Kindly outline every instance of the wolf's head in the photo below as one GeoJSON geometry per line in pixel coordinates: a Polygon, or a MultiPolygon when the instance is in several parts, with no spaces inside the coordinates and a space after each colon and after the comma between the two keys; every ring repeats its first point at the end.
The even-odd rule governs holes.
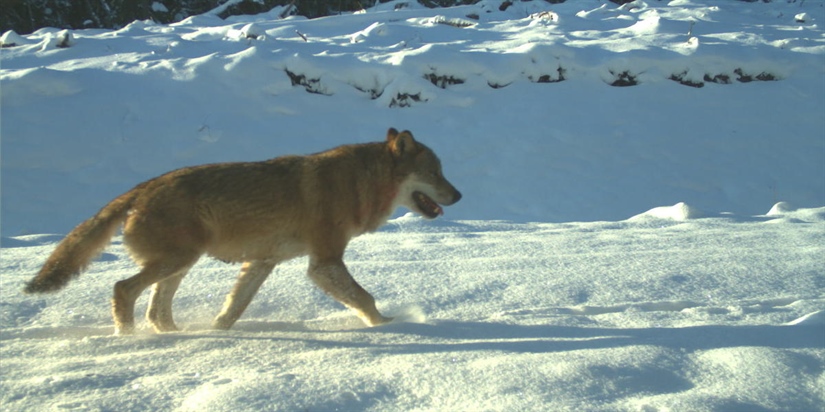
{"type": "Polygon", "coordinates": [[[387,135],[387,143],[396,165],[398,171],[404,178],[398,193],[396,202],[429,219],[433,219],[444,213],[441,205],[448,206],[458,202],[463,195],[443,176],[440,160],[431,149],[415,140],[410,131],[403,131],[399,133],[396,129],[390,128],[387,135]]]}

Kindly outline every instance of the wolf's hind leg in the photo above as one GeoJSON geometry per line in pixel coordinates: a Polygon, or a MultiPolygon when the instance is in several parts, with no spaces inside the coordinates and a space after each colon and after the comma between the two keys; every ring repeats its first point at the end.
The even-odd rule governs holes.
{"type": "Polygon", "coordinates": [[[156,332],[168,332],[178,330],[173,319],[172,304],[174,296],[182,280],[188,272],[191,267],[186,267],[174,275],[155,283],[151,296],[149,305],[146,314],[146,318],[153,327],[156,332]]]}
{"type": "Polygon", "coordinates": [[[375,326],[389,322],[393,319],[385,317],[379,313],[376,307],[374,298],[354,280],[341,259],[318,260],[311,257],[308,273],[313,282],[329,295],[347,307],[355,311],[358,317],[364,321],[368,326],[375,326]]]}
{"type": "Polygon", "coordinates": [[[131,334],[134,329],[134,310],[135,302],[141,293],[149,286],[173,276],[183,273],[197,261],[199,253],[181,253],[175,254],[175,258],[153,261],[144,265],[142,270],[136,275],[124,280],[115,283],[112,304],[112,308],[116,334],[131,334]]]}
{"type": "Polygon", "coordinates": [[[252,261],[244,263],[236,283],[229,295],[227,295],[223,308],[212,324],[215,329],[229,329],[238,320],[249,304],[262,284],[267,279],[277,262],[263,261],[252,261]]]}

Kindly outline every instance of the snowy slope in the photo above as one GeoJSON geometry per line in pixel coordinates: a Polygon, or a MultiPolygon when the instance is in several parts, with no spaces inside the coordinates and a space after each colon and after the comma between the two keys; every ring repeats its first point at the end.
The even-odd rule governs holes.
{"type": "Polygon", "coordinates": [[[517,4],[500,13],[497,2],[447,9],[393,10],[393,3],[367,13],[310,20],[277,20],[278,10],[268,15],[225,21],[202,15],[168,27],[138,21],[118,31],[76,31],[72,48],[56,48],[57,31],[45,29],[25,38],[27,45],[2,50],[3,236],[49,232],[64,233],[108,200],[138,182],[178,167],[208,162],[257,159],[322,150],[338,144],[381,139],[387,127],[408,128],[441,154],[450,174],[471,201],[455,206],[451,218],[562,222],[624,219],[649,208],[683,201],[707,211],[759,214],[782,199],[802,208],[825,205],[823,147],[825,100],[821,2],[703,6],[688,2],[678,7],[639,2],[622,8],[600,1],[568,2],[554,6],[552,18],[539,17],[552,6],[538,1],[517,4]],[[634,87],[608,86],[629,76],[641,84],[634,87]],[[454,20],[474,25],[462,28],[440,23],[454,20]],[[806,10],[809,19],[799,24],[793,16],[806,10]],[[737,82],[744,76],[780,80],[737,82]],[[704,85],[700,88],[685,86],[673,78],[704,85]],[[249,22],[258,39],[247,39],[249,22]],[[432,75],[443,90],[424,78],[432,75]]]}
{"type": "Polygon", "coordinates": [[[681,221],[648,217],[613,223],[523,224],[482,221],[428,223],[413,217],[396,218],[384,231],[356,239],[346,255],[348,265],[360,282],[377,296],[380,309],[408,321],[366,330],[356,318],[304,280],[305,260],[293,261],[278,268],[236,327],[225,333],[207,329],[231,285],[236,267],[209,260],[202,261],[184,282],[176,300],[177,320],[185,331],[156,335],[145,329],[130,338],[113,337],[108,302],[112,283],[134,272],[118,241],[89,272],[56,297],[21,297],[17,289],[53,246],[54,236],[17,237],[15,247],[3,249],[1,356],[3,404],[11,410],[174,410],[186,411],[275,410],[544,410],[717,411],[750,410],[817,411],[825,404],[825,305],[822,257],[825,243],[825,208],[754,219],[715,218],[681,221]]]}
{"type": "Polygon", "coordinates": [[[0,277],[0,404],[6,410],[440,410],[819,411],[825,409],[825,116],[825,6],[822,1],[786,2],[639,1],[620,7],[607,1],[585,0],[553,5],[541,1],[519,2],[500,12],[498,0],[436,11],[392,1],[362,13],[317,19],[278,19],[279,12],[221,20],[207,14],[168,26],[138,21],[120,30],[41,31],[25,36],[4,33],[0,53],[1,222],[0,277]],[[181,332],[156,335],[141,324],[137,337],[113,337],[108,302],[113,283],[136,272],[118,237],[89,271],[56,296],[24,296],[19,291],[66,232],[113,197],[141,181],[177,167],[211,162],[261,159],[380,139],[388,127],[410,130],[441,156],[447,176],[465,197],[433,223],[399,212],[383,230],[354,240],[344,257],[353,274],[398,323],[370,329],[304,279],[305,258],[278,267],[238,324],[226,333],[208,330],[238,267],[203,258],[184,282],[174,304],[181,332]]]}

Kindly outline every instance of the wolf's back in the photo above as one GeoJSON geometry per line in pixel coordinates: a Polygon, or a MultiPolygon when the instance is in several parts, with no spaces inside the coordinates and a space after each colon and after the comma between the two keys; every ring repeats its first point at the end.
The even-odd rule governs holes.
{"type": "Polygon", "coordinates": [[[138,187],[118,197],[102,208],[96,215],[80,224],[69,233],[58,245],[39,272],[33,279],[26,284],[24,293],[44,293],[58,291],[67,285],[69,281],[78,276],[89,264],[109,243],[121,224],[125,219],[137,193],[138,187]]]}

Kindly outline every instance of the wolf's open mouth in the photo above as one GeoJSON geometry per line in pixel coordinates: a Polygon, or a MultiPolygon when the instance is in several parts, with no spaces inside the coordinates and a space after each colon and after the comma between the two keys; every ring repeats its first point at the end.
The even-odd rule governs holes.
{"type": "Polygon", "coordinates": [[[419,191],[415,191],[412,195],[414,201],[421,212],[427,217],[432,219],[444,214],[443,213],[443,209],[432,199],[430,197],[419,191]]]}

